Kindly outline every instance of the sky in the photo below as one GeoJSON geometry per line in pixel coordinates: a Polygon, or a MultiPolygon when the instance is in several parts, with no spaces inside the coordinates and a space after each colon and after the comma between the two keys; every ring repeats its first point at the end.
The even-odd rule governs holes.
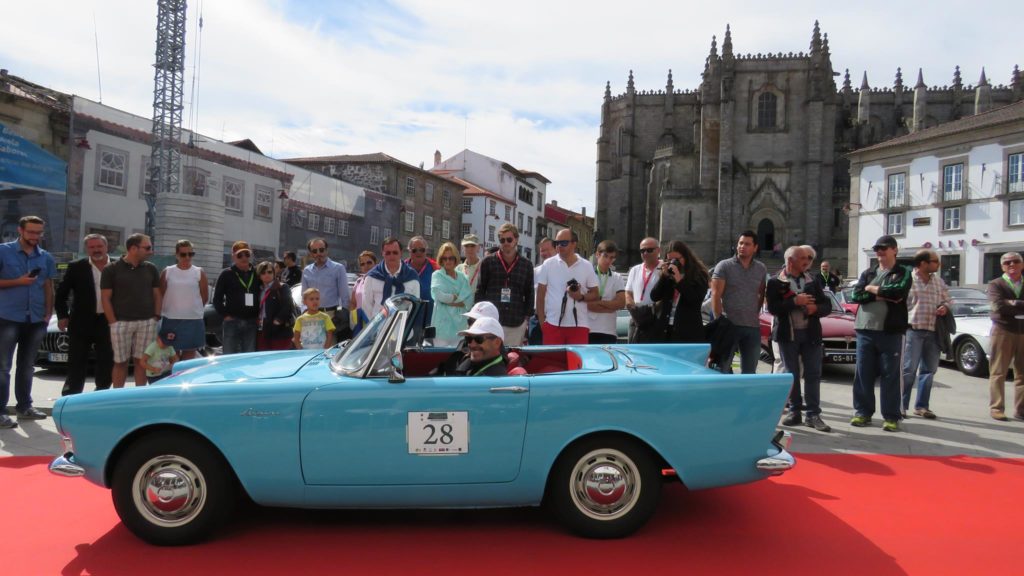
{"type": "MultiPolygon", "coordinates": [[[[951,84],[955,65],[960,65],[964,84],[976,84],[983,66],[992,85],[1008,84],[1014,64],[1024,66],[1024,50],[1020,50],[1019,4],[1008,1],[953,2],[940,0],[887,2],[729,1],[699,3],[673,1],[453,0],[190,0],[188,10],[184,127],[223,141],[251,138],[267,155],[278,158],[383,152],[414,165],[432,166],[435,149],[446,159],[465,147],[549,178],[548,197],[571,209],[595,209],[596,148],[605,83],[610,80],[613,96],[624,92],[629,71],[633,69],[637,90],[663,90],[669,68],[677,90],[697,89],[713,35],[720,41],[729,23],[736,54],[807,51],[815,19],[829,38],[834,70],[849,69],[856,89],[865,70],[871,87],[892,86],[897,66],[903,69],[904,83],[913,86],[919,67],[931,87],[951,84]]],[[[0,12],[0,68],[34,83],[85,97],[147,118],[151,117],[157,3],[152,0],[59,0],[32,2],[11,0],[0,12]]]]}

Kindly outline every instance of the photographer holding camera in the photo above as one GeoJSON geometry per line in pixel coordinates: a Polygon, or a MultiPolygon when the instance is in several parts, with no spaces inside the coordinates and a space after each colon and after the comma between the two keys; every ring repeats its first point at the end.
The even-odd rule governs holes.
{"type": "Polygon", "coordinates": [[[590,327],[587,303],[599,299],[598,283],[594,268],[589,262],[579,257],[575,252],[578,239],[576,233],[568,229],[559,231],[554,242],[558,256],[547,259],[542,265],[537,280],[537,316],[542,329],[543,345],[576,344],[588,344],[590,327]]]}
{"type": "Polygon", "coordinates": [[[701,305],[707,292],[709,283],[709,274],[705,265],[683,241],[675,240],[669,244],[665,261],[660,266],[661,274],[658,282],[651,292],[651,298],[656,303],[657,333],[663,342],[705,342],[701,311],[701,305]]]}

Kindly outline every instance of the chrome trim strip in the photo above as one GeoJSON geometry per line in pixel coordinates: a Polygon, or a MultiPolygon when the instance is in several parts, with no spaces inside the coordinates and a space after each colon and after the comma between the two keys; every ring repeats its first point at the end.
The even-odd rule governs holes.
{"type": "Polygon", "coordinates": [[[517,394],[525,393],[529,391],[528,387],[522,386],[502,386],[500,387],[493,387],[488,390],[492,393],[500,393],[507,392],[517,394]]]}
{"type": "Polygon", "coordinates": [[[72,452],[68,452],[54,459],[49,466],[49,471],[54,474],[61,476],[72,477],[77,477],[85,475],[85,469],[74,462],[74,456],[72,452]]]}

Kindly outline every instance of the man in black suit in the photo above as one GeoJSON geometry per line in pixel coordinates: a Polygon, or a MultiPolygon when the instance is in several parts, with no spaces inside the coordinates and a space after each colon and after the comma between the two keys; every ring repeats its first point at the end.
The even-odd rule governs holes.
{"type": "Polygon", "coordinates": [[[95,345],[96,356],[95,383],[97,390],[110,388],[112,379],[113,357],[108,323],[104,315],[100,298],[100,276],[104,268],[110,263],[106,238],[98,234],[89,234],[84,239],[85,250],[88,256],[70,263],[56,293],[55,304],[59,329],[69,335],[68,369],[62,395],[78,394],[83,391],[87,372],[89,352],[95,345]],[[71,307],[69,315],[69,294],[71,298],[71,307]]]}

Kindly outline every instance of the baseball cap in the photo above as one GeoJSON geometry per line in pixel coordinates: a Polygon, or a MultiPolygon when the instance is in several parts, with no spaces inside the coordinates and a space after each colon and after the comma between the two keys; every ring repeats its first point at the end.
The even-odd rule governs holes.
{"type": "Polygon", "coordinates": [[[479,237],[474,234],[468,234],[464,236],[461,242],[461,246],[474,245],[480,245],[479,237]]]}
{"type": "Polygon", "coordinates": [[[504,340],[504,331],[498,320],[488,317],[484,317],[475,321],[471,327],[457,333],[461,336],[478,335],[492,335],[504,340]]]}
{"type": "Polygon", "coordinates": [[[871,249],[876,250],[880,248],[897,248],[897,241],[893,236],[889,235],[884,235],[879,238],[871,249]]]}
{"type": "Polygon", "coordinates": [[[239,241],[233,242],[232,247],[232,255],[240,251],[245,250],[251,252],[249,244],[245,241],[239,241]]]}
{"type": "Polygon", "coordinates": [[[496,307],[489,301],[481,301],[474,304],[474,305],[468,312],[461,314],[464,316],[476,320],[483,318],[491,318],[495,320],[499,320],[499,313],[496,307]]]}

